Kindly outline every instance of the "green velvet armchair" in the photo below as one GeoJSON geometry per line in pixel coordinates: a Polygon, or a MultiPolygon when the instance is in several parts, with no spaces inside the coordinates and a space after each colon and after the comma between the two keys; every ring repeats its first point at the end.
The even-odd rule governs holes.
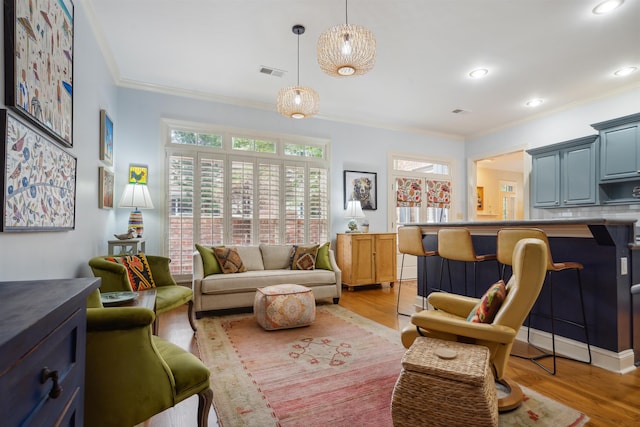
{"type": "Polygon", "coordinates": [[[206,427],[213,396],[210,386],[210,371],[197,357],[185,350],[152,334],[151,327],[155,316],[152,310],[141,307],[102,307],[98,289],[88,299],[87,322],[85,388],[85,426],[126,427],[136,425],[194,395],[198,394],[198,426],[206,427]]]}
{"type": "MultiPolygon", "coordinates": [[[[195,321],[193,315],[193,291],[189,288],[177,285],[170,272],[169,264],[171,260],[167,257],[150,255],[146,255],[156,287],[156,304],[155,311],[157,315],[188,303],[188,317],[191,328],[196,331],[195,321]]],[[[89,260],[89,265],[95,277],[102,277],[101,292],[114,292],[133,291],[124,265],[106,260],[106,256],[98,256],[89,260]]],[[[157,316],[153,331],[157,331],[159,321],[157,316]]],[[[117,254],[109,257],[118,258],[117,254]]]]}

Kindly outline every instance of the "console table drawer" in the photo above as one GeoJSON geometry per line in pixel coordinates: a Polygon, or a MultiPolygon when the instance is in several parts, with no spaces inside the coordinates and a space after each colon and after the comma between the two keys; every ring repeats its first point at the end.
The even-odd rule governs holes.
{"type": "Polygon", "coordinates": [[[86,324],[86,310],[80,309],[74,312],[26,353],[16,360],[9,370],[0,373],[0,389],[6,392],[0,404],[0,413],[4,414],[1,423],[8,426],[27,426],[76,425],[76,420],[81,420],[83,408],[82,389],[84,378],[83,356],[84,352],[86,324]]]}

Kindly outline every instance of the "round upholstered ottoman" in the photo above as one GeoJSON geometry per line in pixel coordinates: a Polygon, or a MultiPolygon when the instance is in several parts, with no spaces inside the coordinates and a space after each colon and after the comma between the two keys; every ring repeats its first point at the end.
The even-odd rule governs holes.
{"type": "Polygon", "coordinates": [[[292,328],[310,325],[315,319],[315,299],[311,289],[302,285],[290,284],[280,284],[257,289],[254,302],[254,314],[258,324],[266,330],[274,330],[292,328]]]}

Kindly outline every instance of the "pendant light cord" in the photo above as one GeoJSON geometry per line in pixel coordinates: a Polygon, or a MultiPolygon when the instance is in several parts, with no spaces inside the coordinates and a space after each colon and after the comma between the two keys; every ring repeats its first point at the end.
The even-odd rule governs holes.
{"type": "Polygon", "coordinates": [[[345,0],[345,24],[348,25],[348,0],[345,0]]]}
{"type": "Polygon", "coordinates": [[[299,42],[300,38],[300,34],[297,34],[297,53],[298,57],[297,62],[297,86],[300,86],[299,82],[300,66],[299,56],[300,54],[299,42]]]}

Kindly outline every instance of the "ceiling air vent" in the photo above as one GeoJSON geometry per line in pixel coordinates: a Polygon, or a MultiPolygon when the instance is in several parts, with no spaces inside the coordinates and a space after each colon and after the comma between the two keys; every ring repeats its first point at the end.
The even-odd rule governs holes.
{"type": "Polygon", "coordinates": [[[263,74],[270,75],[276,77],[283,77],[286,72],[287,71],[277,69],[272,67],[262,66],[260,66],[259,72],[263,74]]]}

